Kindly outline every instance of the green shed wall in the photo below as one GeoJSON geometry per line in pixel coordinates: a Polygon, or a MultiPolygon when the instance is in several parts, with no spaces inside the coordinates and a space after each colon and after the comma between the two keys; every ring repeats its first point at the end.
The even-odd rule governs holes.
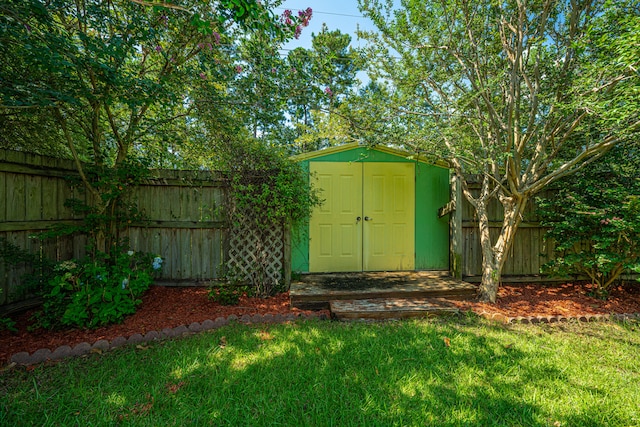
{"type": "MultiPolygon", "coordinates": [[[[415,209],[415,270],[449,270],[449,238],[448,217],[438,218],[438,209],[449,202],[449,169],[424,163],[400,156],[363,147],[348,150],[300,161],[302,167],[308,174],[310,161],[319,162],[416,162],[415,209]]],[[[292,272],[309,272],[309,226],[308,222],[292,230],[291,242],[292,272]]]]}
{"type": "Polygon", "coordinates": [[[445,216],[441,218],[438,217],[438,209],[449,203],[449,169],[418,162],[416,166],[416,199],[415,250],[416,254],[415,265],[417,270],[449,270],[449,217],[445,216]]]}

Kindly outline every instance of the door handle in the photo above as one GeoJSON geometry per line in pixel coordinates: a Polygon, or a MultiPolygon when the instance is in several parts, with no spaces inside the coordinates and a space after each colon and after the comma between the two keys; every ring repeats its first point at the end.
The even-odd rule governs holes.
{"type": "Polygon", "coordinates": [[[367,216],[365,216],[364,219],[366,221],[371,221],[374,219],[367,216]]]}
{"type": "Polygon", "coordinates": [[[356,221],[357,223],[361,221],[362,218],[359,216],[356,218],[356,221]]]}

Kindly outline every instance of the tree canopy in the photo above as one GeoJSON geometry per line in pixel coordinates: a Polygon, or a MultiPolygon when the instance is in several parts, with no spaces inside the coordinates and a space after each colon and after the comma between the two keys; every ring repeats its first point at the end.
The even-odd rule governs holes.
{"type": "Polygon", "coordinates": [[[640,121],[638,25],[640,17],[638,5],[630,1],[467,1],[403,0],[397,9],[393,3],[379,0],[359,0],[363,12],[373,20],[380,32],[366,35],[374,44],[369,53],[380,77],[392,84],[395,98],[402,102],[391,107],[396,115],[420,116],[426,120],[420,129],[411,133],[423,136],[417,149],[435,150],[449,160],[461,182],[464,195],[477,211],[483,256],[482,299],[494,301],[502,269],[524,211],[532,196],[551,183],[584,167],[618,144],[637,137],[640,121]],[[497,197],[504,208],[504,221],[497,234],[490,232],[486,205],[497,197]],[[464,178],[469,173],[482,173],[482,187],[479,193],[471,193],[464,178]]]}
{"type": "MultiPolygon", "coordinates": [[[[272,48],[297,35],[308,23],[312,13],[310,9],[295,14],[289,10],[279,17],[271,9],[280,3],[249,0],[186,0],[169,3],[131,0],[119,2],[92,0],[7,0],[1,4],[0,25],[0,126],[8,131],[0,134],[0,146],[29,151],[66,155],[74,159],[85,189],[93,196],[95,218],[108,217],[121,201],[120,191],[110,191],[136,181],[128,175],[138,169],[133,166],[143,160],[144,166],[203,166],[209,158],[213,142],[245,139],[249,132],[237,118],[247,116],[233,105],[233,87],[237,85],[243,65],[239,47],[259,37],[264,46],[272,48]],[[104,185],[107,176],[120,181],[104,185]]],[[[102,250],[110,244],[103,239],[113,235],[113,220],[99,231],[98,245],[102,250]]]]}

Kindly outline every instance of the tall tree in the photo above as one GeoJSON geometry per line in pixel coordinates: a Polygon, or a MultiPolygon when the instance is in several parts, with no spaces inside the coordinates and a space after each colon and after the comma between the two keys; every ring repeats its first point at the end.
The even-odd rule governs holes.
{"type": "Polygon", "coordinates": [[[289,53],[287,59],[289,66],[289,115],[292,123],[296,130],[296,138],[294,151],[311,151],[325,146],[343,142],[349,138],[348,123],[342,118],[340,113],[334,114],[349,98],[355,95],[354,88],[358,84],[357,73],[363,68],[363,62],[356,50],[351,47],[351,36],[338,30],[330,30],[325,23],[318,34],[312,34],[312,49],[298,48],[289,53]]]}
{"type": "Polygon", "coordinates": [[[487,301],[495,301],[503,267],[526,206],[534,195],[551,183],[584,167],[621,142],[637,136],[639,125],[639,104],[638,3],[631,1],[482,0],[476,1],[401,0],[402,7],[394,9],[392,1],[360,0],[362,11],[373,20],[381,33],[367,35],[375,44],[373,65],[382,71],[382,76],[394,84],[397,91],[421,101],[412,103],[409,113],[429,118],[429,128],[424,137],[437,138],[461,183],[463,194],[476,211],[483,258],[480,298],[487,301]],[[504,209],[504,219],[498,233],[491,232],[487,210],[489,203],[496,197],[504,209]],[[468,172],[483,174],[480,193],[470,191],[465,178],[468,172]]]}
{"type": "MultiPolygon", "coordinates": [[[[91,178],[83,162],[89,162],[100,176],[126,174],[133,158],[152,154],[180,159],[179,149],[164,146],[166,134],[186,135],[202,128],[194,124],[192,111],[198,106],[193,90],[206,83],[213,92],[225,92],[231,71],[224,65],[230,62],[228,44],[233,42],[232,36],[257,31],[281,42],[297,34],[307,15],[297,15],[283,21],[257,0],[183,1],[160,3],[133,0],[118,2],[94,0],[7,0],[0,7],[0,54],[3,58],[0,67],[1,120],[6,124],[19,126],[33,116],[54,130],[73,158],[85,187],[92,197],[96,217],[111,217],[121,200],[120,193],[111,190],[121,185],[102,185],[103,180],[91,178]]],[[[96,246],[101,252],[112,248],[111,240],[117,238],[114,221],[109,221],[96,231],[96,246]]]]}

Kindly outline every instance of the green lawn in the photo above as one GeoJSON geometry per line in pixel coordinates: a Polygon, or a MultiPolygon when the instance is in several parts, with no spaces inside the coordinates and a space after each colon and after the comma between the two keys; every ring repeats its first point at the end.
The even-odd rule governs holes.
{"type": "Polygon", "coordinates": [[[191,337],[137,348],[124,348],[108,353],[37,368],[33,371],[13,370],[0,374],[0,425],[133,425],[344,426],[441,425],[640,426],[640,325],[608,323],[503,326],[472,317],[455,318],[367,324],[309,321],[280,325],[258,326],[233,325],[191,337]]]}

